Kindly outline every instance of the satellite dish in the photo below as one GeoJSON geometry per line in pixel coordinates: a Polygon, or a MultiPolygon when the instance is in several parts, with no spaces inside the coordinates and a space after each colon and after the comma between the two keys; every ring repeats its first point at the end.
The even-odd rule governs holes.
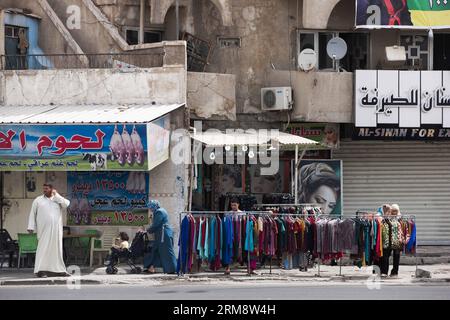
{"type": "Polygon", "coordinates": [[[346,55],[347,51],[347,45],[345,41],[342,38],[338,37],[334,37],[328,42],[327,47],[327,53],[329,57],[335,60],[339,60],[343,58],[346,55]]]}
{"type": "Polygon", "coordinates": [[[309,71],[313,69],[316,65],[317,61],[317,56],[314,50],[312,49],[305,49],[299,54],[298,59],[298,64],[301,70],[305,71],[309,71]]]}

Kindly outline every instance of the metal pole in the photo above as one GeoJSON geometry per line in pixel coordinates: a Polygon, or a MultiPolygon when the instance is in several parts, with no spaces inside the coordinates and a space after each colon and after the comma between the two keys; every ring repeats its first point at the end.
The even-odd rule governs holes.
{"type": "MultiPolygon", "coordinates": [[[[249,248],[250,249],[248,245],[247,249],[248,261],[247,260],[248,264],[248,273],[251,277],[250,264],[250,252],[249,248]]],[[[247,222],[248,224],[248,221],[247,222]]]]}
{"type": "Polygon", "coordinates": [[[4,214],[3,216],[4,198],[4,173],[2,172],[0,172],[0,229],[3,229],[3,222],[4,214]]]}
{"type": "MultiPolygon", "coordinates": [[[[416,266],[415,277],[417,277],[418,264],[417,255],[418,242],[417,239],[417,227],[416,230],[416,242],[414,255],[415,257],[415,262],[416,266]]],[[[413,219],[414,223],[415,228],[416,227],[416,223],[415,219],[413,219]]]]}
{"type": "Polygon", "coordinates": [[[295,185],[294,192],[295,204],[299,203],[298,202],[298,153],[299,149],[297,144],[295,147],[295,175],[294,180],[295,178],[294,185],[295,185]]]}
{"type": "Polygon", "coordinates": [[[298,158],[298,145],[296,145],[295,156],[295,196],[294,194],[295,200],[295,204],[298,204],[298,172],[301,160],[302,160],[306,152],[306,149],[303,149],[300,158],[298,158]]]}
{"type": "Polygon", "coordinates": [[[176,40],[179,40],[180,27],[179,24],[179,0],[176,0],[176,9],[175,7],[176,11],[176,40]]]}
{"type": "Polygon", "coordinates": [[[431,28],[428,33],[428,70],[433,70],[434,58],[434,36],[433,31],[431,28]]]}
{"type": "MultiPolygon", "coordinates": [[[[180,269],[178,275],[179,276],[181,276],[183,272],[182,273],[183,260],[182,256],[183,256],[181,251],[181,247],[179,247],[180,259],[180,269]]],[[[179,237],[181,237],[181,217],[182,213],[179,213],[179,237]]]]}
{"type": "Polygon", "coordinates": [[[139,38],[139,44],[143,44],[144,42],[144,27],[145,9],[145,0],[140,0],[140,19],[139,38]]]}
{"type": "Polygon", "coordinates": [[[318,259],[318,277],[320,277],[320,259],[318,259]]]}
{"type": "Polygon", "coordinates": [[[272,274],[272,256],[271,254],[270,261],[270,274],[272,274]]]}

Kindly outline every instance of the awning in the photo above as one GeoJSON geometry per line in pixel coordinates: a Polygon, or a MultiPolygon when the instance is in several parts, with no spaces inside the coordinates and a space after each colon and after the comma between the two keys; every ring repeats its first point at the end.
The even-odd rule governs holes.
{"type": "Polygon", "coordinates": [[[225,133],[212,131],[210,132],[206,132],[191,134],[191,137],[195,140],[200,142],[208,146],[214,147],[225,146],[237,146],[246,145],[255,146],[268,143],[270,140],[268,136],[263,137],[255,134],[241,133],[225,133]]]}
{"type": "Polygon", "coordinates": [[[98,124],[102,123],[106,124],[111,123],[148,123],[185,105],[183,104],[157,105],[145,104],[139,105],[135,104],[125,105],[65,105],[33,106],[12,106],[0,107],[0,123],[5,124],[78,124],[89,123],[98,124]]]}
{"type": "Polygon", "coordinates": [[[283,132],[279,132],[278,135],[273,138],[273,140],[277,140],[280,144],[285,145],[309,146],[318,144],[318,142],[300,136],[287,133],[283,132]]]}
{"type": "Polygon", "coordinates": [[[197,133],[198,132],[191,133],[191,138],[204,144],[209,147],[240,146],[252,146],[269,145],[273,146],[274,142],[279,144],[284,149],[289,149],[293,147],[295,150],[295,169],[294,188],[293,192],[295,197],[295,203],[298,203],[298,185],[299,165],[308,147],[318,144],[318,142],[293,134],[282,132],[273,133],[268,130],[266,134],[260,134],[256,131],[253,133],[248,131],[224,133],[225,132],[211,130],[209,131],[197,133]],[[299,151],[301,148],[303,151],[299,158],[299,151]]]}
{"type": "Polygon", "coordinates": [[[284,146],[309,146],[318,144],[318,142],[302,137],[288,133],[280,132],[271,135],[270,133],[266,135],[246,132],[239,132],[225,133],[217,131],[206,131],[208,132],[195,133],[191,133],[191,138],[204,144],[211,147],[228,146],[239,146],[243,145],[254,146],[269,144],[271,141],[275,141],[284,146]]]}

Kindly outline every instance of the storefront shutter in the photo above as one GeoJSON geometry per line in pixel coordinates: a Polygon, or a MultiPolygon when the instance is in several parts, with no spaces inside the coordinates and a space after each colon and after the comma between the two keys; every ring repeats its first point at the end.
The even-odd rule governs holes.
{"type": "Polygon", "coordinates": [[[418,231],[418,243],[422,245],[439,245],[450,244],[450,142],[429,143],[423,142],[375,142],[342,141],[340,149],[333,152],[333,159],[343,159],[343,174],[344,214],[353,214],[360,209],[369,209],[374,210],[384,203],[398,203],[402,213],[416,216],[418,231]]]}

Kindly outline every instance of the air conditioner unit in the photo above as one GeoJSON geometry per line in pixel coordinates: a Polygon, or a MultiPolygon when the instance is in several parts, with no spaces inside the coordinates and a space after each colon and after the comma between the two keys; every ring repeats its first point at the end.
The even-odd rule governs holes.
{"type": "Polygon", "coordinates": [[[292,87],[274,87],[270,88],[261,88],[261,102],[262,110],[268,111],[291,110],[293,102],[292,97],[292,87]]]}

